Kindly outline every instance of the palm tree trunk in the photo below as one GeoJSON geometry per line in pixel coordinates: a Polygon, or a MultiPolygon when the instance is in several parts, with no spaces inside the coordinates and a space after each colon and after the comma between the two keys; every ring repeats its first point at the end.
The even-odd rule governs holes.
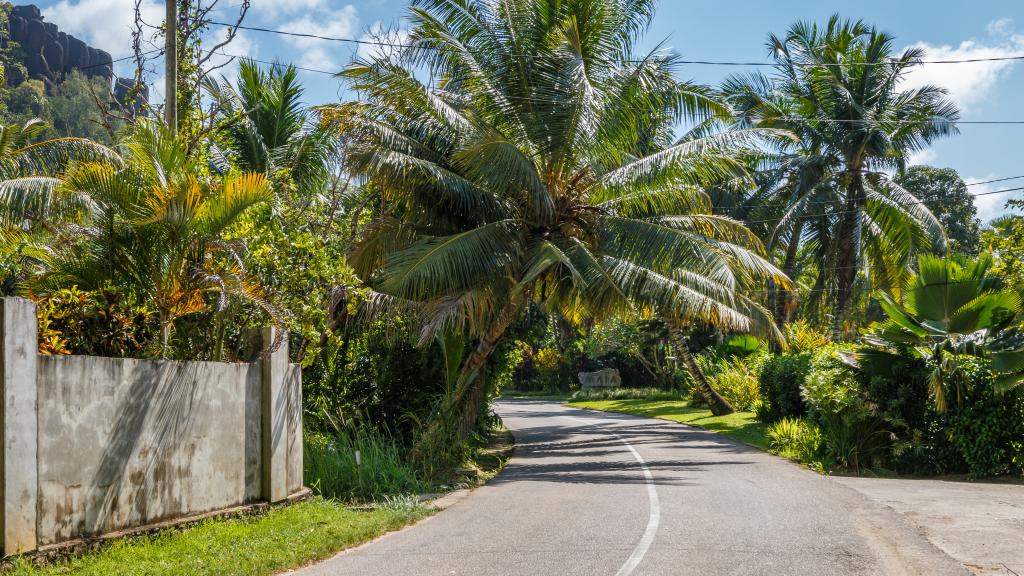
{"type": "Polygon", "coordinates": [[[170,353],[170,348],[171,332],[173,328],[173,321],[170,317],[170,314],[162,310],[159,310],[160,340],[160,358],[167,358],[170,353]]]}
{"type": "Polygon", "coordinates": [[[861,217],[860,211],[864,205],[865,194],[862,175],[859,169],[854,169],[847,190],[847,200],[839,234],[839,257],[836,263],[838,287],[833,319],[833,340],[840,343],[845,337],[844,323],[852,299],[854,285],[857,275],[857,263],[859,256],[859,248],[861,217]]]}
{"type": "MultiPolygon", "coordinates": [[[[803,227],[803,220],[799,219],[794,223],[792,232],[788,244],[785,258],[782,269],[787,278],[793,279],[795,272],[796,264],[803,227]]],[[[778,288],[775,314],[776,324],[782,326],[789,322],[789,305],[792,291],[782,288],[778,288]]]]}
{"type": "Polygon", "coordinates": [[[677,323],[673,322],[669,324],[669,334],[672,345],[677,355],[683,363],[695,385],[707,402],[713,415],[719,416],[735,413],[735,408],[710,385],[689,351],[680,327],[677,323]]]}
{"type": "Polygon", "coordinates": [[[460,428],[461,439],[466,439],[475,427],[486,394],[484,373],[487,361],[494,349],[502,339],[507,329],[518,316],[525,302],[525,298],[520,295],[513,297],[505,306],[491,324],[480,340],[476,348],[464,362],[456,382],[456,387],[450,407],[460,412],[462,420],[460,428]]]}

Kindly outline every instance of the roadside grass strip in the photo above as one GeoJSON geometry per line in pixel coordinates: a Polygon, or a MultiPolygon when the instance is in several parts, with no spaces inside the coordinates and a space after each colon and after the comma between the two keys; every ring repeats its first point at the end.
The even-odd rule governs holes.
{"type": "Polygon", "coordinates": [[[16,560],[2,571],[3,575],[32,576],[70,575],[95,576],[146,576],[184,574],[194,576],[217,575],[258,576],[271,575],[287,569],[301,567],[332,556],[345,549],[353,547],[410,524],[432,514],[432,509],[413,503],[396,503],[369,510],[353,510],[337,502],[320,498],[272,510],[264,515],[224,520],[211,520],[188,528],[113,542],[108,546],[90,554],[41,568],[34,567],[27,559],[16,560]]]}
{"type": "Polygon", "coordinates": [[[687,401],[631,400],[604,400],[600,401],[571,402],[568,405],[573,407],[610,412],[616,412],[661,419],[692,425],[722,434],[733,439],[765,451],[769,450],[769,442],[766,436],[766,426],[757,420],[753,412],[738,412],[724,416],[714,416],[707,408],[691,407],[687,401]]]}

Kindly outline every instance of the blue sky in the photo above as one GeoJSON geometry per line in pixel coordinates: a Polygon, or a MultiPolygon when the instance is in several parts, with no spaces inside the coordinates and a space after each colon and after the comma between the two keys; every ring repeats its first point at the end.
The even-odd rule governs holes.
{"type": "MultiPolygon", "coordinates": [[[[765,61],[768,32],[782,33],[797,19],[824,20],[837,11],[846,17],[864,19],[895,35],[900,46],[921,45],[928,50],[929,58],[942,60],[996,57],[1024,54],[1024,3],[1019,0],[863,0],[856,2],[828,0],[738,0],[702,3],[664,0],[644,45],[649,48],[661,41],[690,60],[765,61]]],[[[401,29],[406,0],[252,0],[249,25],[338,37],[362,38],[376,29],[401,29]]],[[[1012,62],[925,66],[910,81],[917,83],[929,82],[947,86],[963,110],[964,120],[1024,120],[1024,111],[1016,106],[1024,92],[1024,61],[1012,62]]],[[[960,136],[944,140],[918,157],[918,162],[955,169],[970,182],[1024,175],[1020,141],[1024,140],[1024,125],[964,125],[960,136]]],[[[47,20],[118,57],[128,55],[133,0],[37,0],[47,20]]],[[[278,60],[320,70],[337,71],[347,63],[355,50],[350,45],[247,31],[226,51],[265,60],[278,60]]],[[[332,102],[346,95],[339,81],[325,74],[303,73],[310,103],[332,102]]],[[[740,69],[692,65],[683,70],[682,76],[713,85],[740,69]]],[[[1024,194],[999,194],[976,199],[984,219],[1001,214],[1006,199],[1024,194]]],[[[142,11],[150,22],[162,21],[163,3],[158,0],[142,0],[142,11]]],[[[1007,183],[973,186],[973,193],[1024,186],[1024,179],[1007,183]]],[[[220,0],[224,5],[238,5],[239,0],[220,0]]],[[[154,74],[157,87],[163,81],[154,74]]],[[[126,67],[118,72],[131,74],[126,67]]]]}

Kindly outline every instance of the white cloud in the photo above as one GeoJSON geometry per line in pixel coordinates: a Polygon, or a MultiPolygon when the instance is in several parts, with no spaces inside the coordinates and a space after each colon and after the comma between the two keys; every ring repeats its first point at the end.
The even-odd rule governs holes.
{"type": "Polygon", "coordinates": [[[1006,36],[1011,34],[1012,32],[1014,20],[1011,18],[1000,18],[989,23],[986,29],[989,34],[993,36],[1006,36]]]}
{"type": "Polygon", "coordinates": [[[328,0],[266,0],[262,1],[256,0],[251,9],[251,13],[262,22],[273,23],[276,19],[279,23],[281,18],[286,18],[302,13],[329,11],[330,7],[328,0]]]}
{"type": "MultiPolygon", "coordinates": [[[[1016,62],[1012,60],[999,61],[952,64],[928,64],[916,67],[907,78],[904,87],[915,87],[927,84],[939,85],[948,89],[952,99],[966,112],[982,103],[992,92],[996,85],[1009,74],[1016,62]]],[[[1012,20],[1002,19],[989,23],[988,30],[990,37],[983,41],[972,39],[966,40],[955,46],[950,45],[934,46],[922,42],[914,45],[926,51],[925,60],[935,61],[999,58],[1015,56],[1024,52],[1024,35],[1012,33],[1012,20]]]]}
{"type": "Polygon", "coordinates": [[[928,148],[911,154],[911,155],[908,159],[908,165],[928,165],[934,162],[937,158],[937,154],[934,149],[928,148]]]}
{"type": "MultiPolygon", "coordinates": [[[[253,39],[243,30],[239,30],[230,44],[221,49],[210,58],[209,67],[222,66],[234,57],[236,58],[235,62],[227,65],[226,68],[233,70],[237,68],[237,59],[246,57],[257,58],[259,53],[259,47],[253,39]]],[[[221,28],[208,43],[208,50],[225,40],[228,32],[228,28],[221,28]]],[[[218,69],[214,74],[225,74],[225,69],[218,69]]]]}
{"type": "MultiPolygon", "coordinates": [[[[115,60],[132,55],[132,33],[134,26],[134,10],[135,0],[61,0],[55,4],[42,10],[45,20],[56,24],[61,30],[77,37],[92,46],[109,52],[115,60]]],[[[141,0],[140,9],[144,22],[153,26],[162,25],[165,14],[164,0],[141,0]]],[[[232,43],[221,51],[236,55],[255,56],[259,46],[241,30],[232,43]]],[[[219,43],[227,35],[227,28],[213,27],[203,45],[210,47],[219,43]]],[[[156,48],[162,47],[162,39],[156,37],[159,33],[152,30],[145,30],[148,39],[156,42],[156,48]]],[[[134,64],[129,61],[117,65],[119,73],[130,74],[134,64]]],[[[229,57],[215,56],[210,60],[213,65],[223,63],[229,57]]],[[[156,78],[153,84],[154,88],[158,85],[162,94],[163,78],[156,78]]],[[[151,47],[147,45],[142,49],[147,50],[151,47]]],[[[296,0],[289,0],[288,5],[296,0]]]]}
{"type": "Polygon", "coordinates": [[[1015,187],[1014,185],[1007,186],[1005,182],[1000,183],[982,184],[976,183],[989,181],[999,178],[994,174],[990,174],[984,177],[972,177],[963,179],[970,185],[971,194],[975,196],[974,201],[978,211],[978,216],[982,223],[986,224],[995,218],[1007,213],[1006,202],[1012,199],[1024,199],[1024,191],[1010,193],[994,194],[990,192],[1015,187]]]}
{"type": "MultiPolygon", "coordinates": [[[[134,0],[61,0],[55,4],[42,10],[42,14],[47,21],[54,23],[62,30],[86,42],[91,46],[104,50],[112,54],[115,59],[131,55],[131,35],[134,24],[134,0]]],[[[152,0],[142,0],[140,8],[144,20],[151,24],[158,25],[163,22],[164,8],[162,1],[152,0]]]]}
{"type": "Polygon", "coordinates": [[[407,44],[409,37],[409,31],[401,29],[385,29],[380,21],[373,23],[370,29],[359,39],[364,42],[371,42],[371,44],[359,44],[357,54],[364,59],[383,58],[390,56],[396,52],[396,48],[387,45],[391,44],[398,45],[407,44]]]}
{"type": "MultiPolygon", "coordinates": [[[[280,27],[282,31],[336,38],[353,38],[358,27],[358,11],[352,4],[337,8],[330,8],[321,0],[300,0],[299,4],[303,3],[313,5],[314,9],[300,17],[283,23],[280,27]]],[[[298,66],[334,72],[341,70],[343,61],[347,59],[350,53],[341,43],[313,38],[285,36],[284,40],[299,50],[298,66]]]]}

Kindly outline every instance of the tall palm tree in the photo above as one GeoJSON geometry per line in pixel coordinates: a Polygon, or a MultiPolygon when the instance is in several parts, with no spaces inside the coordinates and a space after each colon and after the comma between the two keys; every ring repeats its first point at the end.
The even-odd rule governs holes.
{"type": "Polygon", "coordinates": [[[205,91],[215,100],[217,114],[223,125],[221,145],[235,167],[240,169],[264,174],[274,182],[287,177],[299,192],[306,194],[318,191],[328,180],[336,155],[337,144],[333,133],[316,120],[302,101],[304,92],[294,67],[275,65],[263,69],[253,61],[245,59],[240,61],[237,82],[223,78],[218,82],[209,77],[204,83],[205,91]]]}
{"type": "Polygon", "coordinates": [[[537,299],[571,319],[622,310],[642,301],[677,319],[705,318],[741,324],[748,318],[727,296],[747,278],[782,277],[781,272],[762,257],[761,243],[739,222],[713,214],[703,184],[745,174],[736,149],[752,146],[769,131],[694,132],[673,141],[676,122],[689,118],[726,115],[727,110],[707,88],[673,79],[678,57],[660,51],[636,55],[634,45],[653,17],[655,0],[592,0],[487,2],[480,0],[416,0],[409,11],[411,47],[391,56],[356,62],[343,73],[364,101],[339,106],[335,113],[346,133],[349,168],[379,188],[385,206],[352,253],[351,262],[362,279],[387,297],[421,303],[432,319],[427,329],[464,331],[478,342],[462,363],[449,407],[460,415],[463,435],[474,426],[486,393],[481,376],[490,354],[528,302],[537,299]],[[427,76],[438,80],[434,86],[420,80],[427,76]]]}
{"type": "Polygon", "coordinates": [[[77,239],[53,247],[44,272],[34,282],[40,287],[75,284],[87,290],[111,283],[155,307],[159,314],[163,352],[168,353],[175,320],[207,309],[206,294],[219,294],[218,310],[225,307],[227,297],[242,297],[274,313],[273,308],[262,299],[260,286],[241,269],[238,244],[222,240],[222,232],[252,206],[272,199],[266,177],[255,172],[235,173],[222,178],[206,175],[204,163],[187,153],[185,142],[156,121],[141,120],[119,147],[119,152],[106,161],[75,163],[60,180],[53,193],[56,203],[75,198],[88,209],[76,224],[77,239]]]}
{"type": "Polygon", "coordinates": [[[753,125],[786,127],[800,136],[801,154],[816,160],[798,173],[807,184],[828,177],[832,185],[803,187],[805,194],[794,194],[791,209],[778,226],[794,240],[811,219],[818,219],[820,253],[829,258],[821,263],[819,272],[834,285],[833,333],[837,339],[842,339],[844,322],[853,294],[854,284],[863,262],[870,264],[873,279],[894,290],[906,281],[915,248],[929,244],[945,245],[941,226],[925,205],[888,178],[885,171],[904,166],[907,157],[941,137],[955,133],[959,112],[942,88],[928,85],[906,91],[900,88],[907,75],[922,59],[924,52],[916,47],[895,55],[893,37],[863,23],[832,17],[824,28],[804,21],[793,25],[784,37],[771,36],[769,46],[776,61],[776,74],[770,78],[752,77],[745,88],[733,86],[747,101],[746,111],[753,117],[753,125]]]}

